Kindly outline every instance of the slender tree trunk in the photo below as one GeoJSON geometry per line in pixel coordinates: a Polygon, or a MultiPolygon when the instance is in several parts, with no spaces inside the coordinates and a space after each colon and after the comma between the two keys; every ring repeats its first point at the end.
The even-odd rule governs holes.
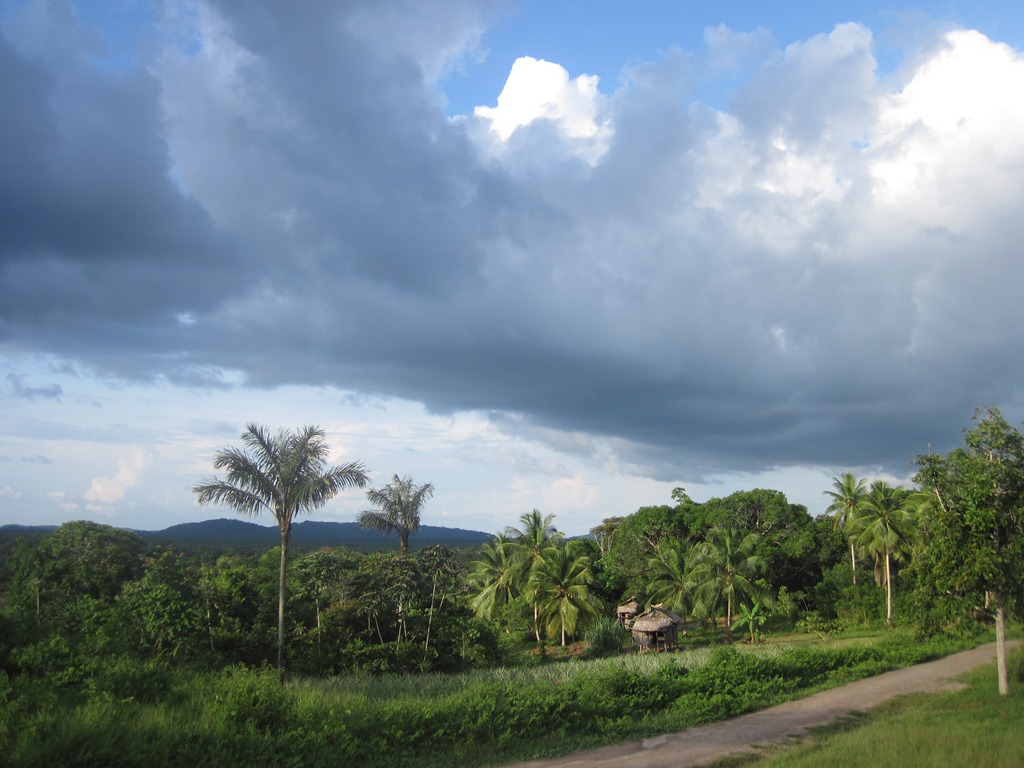
{"type": "Polygon", "coordinates": [[[1004,696],[1009,695],[1009,684],[1006,653],[1005,608],[1005,595],[1001,592],[996,592],[995,596],[996,606],[996,641],[998,685],[999,695],[1004,696]]]}
{"type": "Polygon", "coordinates": [[[727,594],[727,603],[726,624],[725,628],[727,641],[731,644],[733,641],[732,626],[732,598],[731,594],[727,594]]]}
{"type": "Polygon", "coordinates": [[[320,607],[321,607],[319,594],[318,594],[315,601],[316,607],[316,623],[318,660],[322,656],[321,637],[321,612],[320,607]]]}
{"type": "Polygon", "coordinates": [[[287,526],[281,529],[281,552],[279,574],[279,595],[278,618],[278,644],[277,667],[279,671],[283,673],[284,618],[286,593],[286,565],[288,536],[289,532],[287,526]]]}
{"type": "Polygon", "coordinates": [[[892,618],[892,587],[891,580],[890,557],[887,549],[884,554],[885,570],[885,576],[887,595],[887,617],[886,622],[887,626],[891,626],[892,618]]]}
{"type": "Polygon", "coordinates": [[[856,575],[856,563],[855,544],[851,539],[850,544],[851,557],[852,571],[852,581],[855,586],[857,582],[856,575]]]}

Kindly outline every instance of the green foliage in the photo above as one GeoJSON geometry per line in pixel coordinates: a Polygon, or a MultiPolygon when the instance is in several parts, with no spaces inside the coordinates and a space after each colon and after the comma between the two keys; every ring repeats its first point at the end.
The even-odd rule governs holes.
{"type": "Polygon", "coordinates": [[[611,543],[602,561],[611,579],[622,586],[622,597],[643,594],[649,579],[648,564],[657,551],[658,543],[663,540],[678,540],[685,536],[686,530],[680,522],[677,509],[669,506],[653,506],[641,508],[621,521],[615,528],[611,543]]]}
{"type": "Polygon", "coordinates": [[[621,654],[624,643],[629,641],[630,635],[624,628],[620,626],[617,620],[610,617],[604,616],[595,621],[585,633],[585,641],[586,645],[584,653],[585,658],[596,658],[621,654]]]}
{"type": "Polygon", "coordinates": [[[755,600],[751,607],[744,604],[740,604],[740,616],[733,623],[731,629],[734,631],[746,628],[750,635],[750,643],[756,643],[760,641],[761,637],[761,630],[767,620],[767,616],[763,607],[760,601],[755,600]]]}
{"type": "Polygon", "coordinates": [[[241,666],[236,666],[227,670],[215,680],[211,694],[216,705],[213,709],[219,715],[214,722],[221,727],[250,734],[279,734],[287,732],[295,726],[297,713],[294,696],[281,684],[280,673],[268,668],[253,669],[241,666]]]}
{"type": "MultiPolygon", "coordinates": [[[[478,765],[521,760],[571,748],[649,735],[737,714],[796,695],[799,690],[875,672],[951,650],[949,643],[920,643],[906,634],[872,645],[784,650],[716,648],[709,653],[631,656],[588,662],[551,664],[532,670],[493,670],[467,675],[384,675],[282,685],[277,671],[236,666],[219,673],[196,674],[176,673],[154,661],[109,676],[103,695],[49,699],[0,675],[0,704],[8,718],[6,758],[9,766],[94,764],[201,765],[245,764],[254,766],[359,764],[368,767],[402,765],[478,765]],[[154,672],[166,694],[141,688],[146,670],[154,672]]],[[[410,659],[423,648],[409,645],[410,659]]]]}
{"type": "Polygon", "coordinates": [[[197,569],[182,556],[169,552],[160,552],[146,559],[145,572],[140,580],[126,583],[118,600],[125,627],[135,647],[143,654],[183,659],[193,658],[202,651],[206,633],[203,618],[202,603],[197,569]]]}

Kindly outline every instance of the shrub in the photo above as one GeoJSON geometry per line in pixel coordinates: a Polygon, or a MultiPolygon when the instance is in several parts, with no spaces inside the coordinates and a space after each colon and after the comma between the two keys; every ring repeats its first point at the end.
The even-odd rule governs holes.
{"type": "Polygon", "coordinates": [[[133,700],[142,703],[155,703],[167,694],[171,686],[172,674],[170,668],[167,664],[157,660],[141,660],[126,656],[119,656],[104,660],[98,665],[89,686],[94,696],[124,701],[133,700]]]}
{"type": "Polygon", "coordinates": [[[584,658],[596,658],[620,654],[623,644],[630,638],[627,631],[621,627],[616,619],[609,617],[600,617],[585,634],[585,645],[584,658]]]}
{"type": "Polygon", "coordinates": [[[288,690],[281,682],[279,673],[267,667],[255,670],[239,665],[229,669],[216,681],[214,692],[215,710],[222,726],[230,730],[240,730],[244,732],[268,734],[286,731],[294,725],[296,710],[294,701],[288,690]]]}

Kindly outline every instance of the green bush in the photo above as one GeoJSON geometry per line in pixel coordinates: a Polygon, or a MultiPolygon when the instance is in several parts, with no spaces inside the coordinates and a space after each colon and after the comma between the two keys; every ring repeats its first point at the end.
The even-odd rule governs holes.
{"type": "Polygon", "coordinates": [[[597,658],[621,653],[623,644],[629,639],[629,633],[620,625],[616,619],[609,617],[601,617],[593,624],[585,634],[585,645],[584,658],[597,658]]]}
{"type": "Polygon", "coordinates": [[[228,729],[250,733],[281,733],[292,727],[296,720],[295,700],[281,681],[279,673],[267,667],[255,670],[239,665],[227,670],[215,680],[213,695],[220,726],[228,729]]]}
{"type": "Polygon", "coordinates": [[[165,663],[158,660],[141,660],[128,656],[119,656],[104,660],[96,666],[89,684],[90,691],[94,696],[123,701],[130,700],[153,704],[165,697],[171,689],[173,675],[170,667],[165,663]]]}

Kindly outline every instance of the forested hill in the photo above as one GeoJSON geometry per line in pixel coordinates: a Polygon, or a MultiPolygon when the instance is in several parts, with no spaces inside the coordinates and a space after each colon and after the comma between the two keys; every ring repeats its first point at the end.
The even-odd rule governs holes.
{"type": "MultiPolygon", "coordinates": [[[[223,551],[241,549],[269,548],[279,544],[280,538],[277,525],[265,526],[237,519],[219,519],[200,522],[179,524],[159,531],[133,531],[151,543],[173,544],[185,550],[196,549],[214,549],[223,551]]],[[[343,546],[362,551],[385,551],[397,547],[397,537],[366,530],[354,522],[325,522],[306,520],[293,524],[291,543],[297,549],[308,549],[343,546]]],[[[425,525],[410,540],[410,548],[417,549],[434,545],[456,548],[475,547],[491,539],[492,534],[469,530],[425,525]]],[[[27,534],[42,534],[52,530],[57,526],[40,526],[0,525],[0,540],[27,534]]]]}

